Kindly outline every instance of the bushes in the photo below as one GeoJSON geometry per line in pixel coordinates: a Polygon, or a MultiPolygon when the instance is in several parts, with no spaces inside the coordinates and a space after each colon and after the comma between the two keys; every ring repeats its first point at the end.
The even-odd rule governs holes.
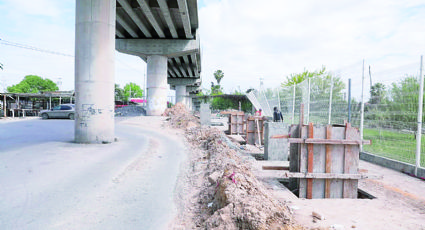
{"type": "Polygon", "coordinates": [[[252,105],[250,101],[248,100],[238,100],[233,98],[219,97],[214,97],[212,101],[211,106],[213,110],[222,110],[233,109],[238,110],[239,108],[239,101],[241,101],[241,107],[242,111],[248,112],[252,110],[252,105]]]}

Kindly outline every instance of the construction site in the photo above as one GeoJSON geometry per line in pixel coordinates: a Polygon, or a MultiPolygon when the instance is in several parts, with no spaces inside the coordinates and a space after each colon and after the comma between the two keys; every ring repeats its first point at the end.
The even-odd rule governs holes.
{"type": "Polygon", "coordinates": [[[425,187],[424,180],[367,162],[359,159],[360,146],[374,144],[369,140],[361,140],[358,129],[350,126],[350,123],[334,125],[303,124],[302,114],[299,124],[289,124],[273,122],[266,117],[247,115],[239,111],[230,111],[221,116],[206,114],[207,119],[203,119],[202,104],[200,119],[188,112],[183,105],[179,104],[163,113],[168,117],[166,123],[174,128],[183,129],[191,151],[187,170],[179,189],[183,197],[181,210],[174,229],[424,229],[425,205],[425,197],[422,191],[425,187]],[[201,124],[209,118],[210,124],[201,124]]]}
{"type": "Polygon", "coordinates": [[[173,0],[97,0],[55,1],[51,0],[17,1],[0,1],[1,36],[0,50],[0,229],[123,229],[294,230],[340,230],[344,229],[425,230],[425,134],[423,57],[418,54],[424,51],[424,30],[417,30],[425,23],[424,4],[419,1],[367,1],[367,8],[362,1],[335,1],[173,0]]]}

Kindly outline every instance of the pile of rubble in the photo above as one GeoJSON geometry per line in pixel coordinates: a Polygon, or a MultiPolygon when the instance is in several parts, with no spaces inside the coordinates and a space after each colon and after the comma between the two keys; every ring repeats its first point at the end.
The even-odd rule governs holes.
{"type": "Polygon", "coordinates": [[[118,108],[115,109],[115,116],[130,116],[128,117],[135,116],[146,116],[146,110],[142,106],[136,105],[130,105],[126,106],[118,108]]]}
{"type": "MultiPolygon", "coordinates": [[[[245,156],[229,147],[223,133],[215,128],[197,126],[186,129],[186,137],[192,149],[190,158],[191,162],[184,183],[191,187],[186,187],[183,191],[186,201],[182,207],[185,217],[180,217],[179,223],[182,229],[283,229],[303,229],[291,224],[291,214],[288,207],[271,196],[260,181],[252,174],[252,165],[255,160],[250,156],[245,156]]],[[[166,112],[170,116],[171,124],[175,127],[176,121],[194,120],[189,115],[176,113],[182,108],[174,108],[166,112]]]]}
{"type": "Polygon", "coordinates": [[[218,129],[210,128],[195,128],[187,131],[187,137],[190,143],[203,148],[206,152],[207,167],[204,175],[209,181],[205,180],[204,186],[201,190],[198,202],[203,206],[207,206],[210,215],[201,215],[205,218],[198,220],[201,228],[212,229],[280,229],[292,229],[289,209],[283,204],[272,198],[264,187],[251,172],[251,166],[253,158],[249,156],[244,156],[232,149],[225,143],[223,135],[218,129]]]}
{"type": "Polygon", "coordinates": [[[199,121],[187,111],[186,106],[181,103],[176,103],[176,105],[171,108],[168,108],[164,111],[163,116],[169,116],[170,118],[170,123],[173,128],[179,128],[184,129],[188,128],[195,127],[199,125],[199,121]]]}

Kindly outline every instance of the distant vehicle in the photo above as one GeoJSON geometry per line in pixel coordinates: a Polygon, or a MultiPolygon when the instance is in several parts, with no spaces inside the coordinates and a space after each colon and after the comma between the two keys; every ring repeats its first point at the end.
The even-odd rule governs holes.
{"type": "Polygon", "coordinates": [[[127,106],[128,106],[128,103],[126,103],[122,101],[115,101],[115,109],[120,108],[127,106]]]}
{"type": "Polygon", "coordinates": [[[129,102],[133,104],[137,104],[141,105],[142,104],[146,104],[147,102],[147,100],[146,99],[138,98],[130,98],[130,101],[129,102]]]}
{"type": "Polygon", "coordinates": [[[44,110],[40,111],[39,116],[43,117],[42,118],[42,119],[57,118],[68,118],[72,120],[76,119],[75,118],[75,105],[73,104],[64,104],[56,106],[50,110],[44,110]]]}

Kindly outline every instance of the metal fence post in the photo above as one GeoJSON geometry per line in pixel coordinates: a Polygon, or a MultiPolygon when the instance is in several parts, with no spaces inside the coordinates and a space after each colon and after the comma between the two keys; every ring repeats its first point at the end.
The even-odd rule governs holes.
{"type": "Polygon", "coordinates": [[[424,82],[424,78],[422,74],[423,62],[423,56],[421,56],[420,69],[420,80],[419,97],[418,110],[417,127],[416,146],[416,155],[415,174],[417,177],[418,173],[418,168],[420,167],[421,149],[421,145],[422,127],[422,123],[423,103],[423,96],[424,82]]]}
{"type": "Polygon", "coordinates": [[[349,78],[348,81],[348,123],[351,123],[351,78],[349,78]]]}
{"type": "Polygon", "coordinates": [[[278,108],[280,112],[281,110],[281,106],[280,93],[279,92],[280,88],[277,88],[278,103],[278,108]]]}
{"type": "Polygon", "coordinates": [[[329,107],[329,111],[328,114],[329,116],[328,120],[328,124],[331,124],[331,120],[332,108],[332,103],[333,87],[333,77],[331,74],[330,78],[331,76],[330,91],[329,107]]]}
{"type": "MultiPolygon", "coordinates": [[[[360,128],[360,139],[363,140],[364,126],[364,59],[363,59],[362,76],[362,83],[361,100],[361,107],[360,128]]],[[[363,151],[363,146],[364,145],[360,144],[360,151],[363,151]]]]}
{"type": "Polygon", "coordinates": [[[311,90],[311,78],[308,78],[308,91],[307,106],[307,117],[306,124],[309,124],[310,120],[309,122],[310,112],[310,100],[311,100],[310,98],[311,94],[310,96],[311,90]]]}
{"type": "Polygon", "coordinates": [[[292,124],[294,124],[295,118],[295,107],[296,91],[296,84],[294,84],[293,87],[293,99],[292,114],[292,124]]]}

